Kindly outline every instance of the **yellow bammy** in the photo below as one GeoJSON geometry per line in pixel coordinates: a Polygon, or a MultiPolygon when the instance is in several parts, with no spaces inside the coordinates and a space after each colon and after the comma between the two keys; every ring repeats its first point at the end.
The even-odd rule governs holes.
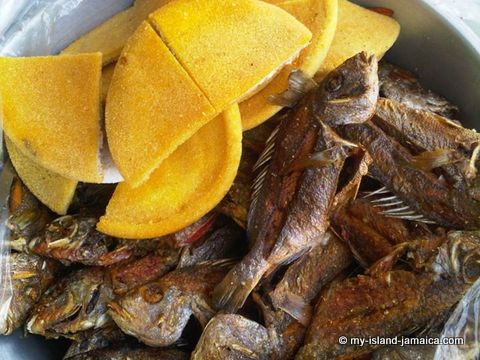
{"type": "Polygon", "coordinates": [[[279,74],[263,89],[253,96],[240,103],[240,108],[244,131],[252,128],[262,123],[279,111],[282,107],[269,103],[268,97],[285,91],[288,87],[288,78],[291,71],[294,68],[300,69],[309,76],[313,76],[321,65],[327,54],[334,36],[337,25],[338,4],[338,0],[268,0],[267,2],[274,4],[287,11],[306,26],[312,33],[312,39],[310,45],[302,51],[298,59],[291,65],[285,66],[279,74]]]}
{"type": "Polygon", "coordinates": [[[105,114],[107,138],[114,162],[127,182],[133,186],[137,186],[146,181],[151,172],[177,148],[217,114],[207,99],[164,44],[150,25],[145,21],[128,41],[117,63],[107,97],[105,114]]]}
{"type": "Polygon", "coordinates": [[[117,14],[89,32],[79,38],[62,51],[62,53],[69,54],[95,52],[101,52],[103,55],[103,65],[107,65],[117,60],[127,40],[135,31],[138,27],[148,16],[152,12],[171,0],[144,0],[142,1],[136,1],[133,6],[117,14]]]}
{"type": "Polygon", "coordinates": [[[161,163],[160,167],[152,174],[148,181],[139,187],[133,188],[126,183],[120,183],[108,205],[105,216],[101,218],[97,228],[101,231],[114,236],[136,239],[142,239],[160,236],[174,232],[194,222],[216,206],[229,190],[236,175],[240,159],[242,132],[240,114],[236,104],[204,126],[185,143],[178,148],[174,153],[161,163]]]}
{"type": "Polygon", "coordinates": [[[72,200],[77,185],[76,181],[65,178],[38,165],[27,157],[7,138],[5,138],[6,146],[12,163],[20,178],[30,191],[44,204],[53,211],[62,215],[66,213],[72,200]]]}
{"type": "Polygon", "coordinates": [[[261,89],[271,77],[277,73],[285,63],[294,60],[300,50],[307,46],[312,36],[310,31],[290,14],[276,6],[257,0],[175,0],[163,6],[149,17],[150,21],[171,51],[206,95],[216,109],[222,110],[228,105],[239,101],[261,89]]]}
{"type": "Polygon", "coordinates": [[[349,58],[362,51],[377,55],[378,59],[382,58],[385,53],[395,42],[398,37],[400,30],[400,26],[398,22],[392,18],[364,8],[345,0],[339,0],[339,14],[337,30],[328,54],[317,75],[316,78],[320,79],[333,70],[349,58]]]}
{"type": "Polygon", "coordinates": [[[101,67],[101,53],[90,54],[19,58],[0,58],[0,95],[2,99],[4,131],[21,152],[40,165],[51,171],[73,180],[88,182],[102,182],[101,166],[98,155],[100,132],[99,98],[101,67]]]}

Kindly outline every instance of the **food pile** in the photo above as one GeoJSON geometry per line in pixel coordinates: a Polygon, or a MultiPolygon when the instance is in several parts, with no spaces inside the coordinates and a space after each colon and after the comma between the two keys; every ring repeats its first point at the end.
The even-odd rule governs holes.
{"type": "MultiPolygon", "coordinates": [[[[10,280],[1,290],[12,295],[0,319],[0,333],[7,335],[23,325],[28,333],[73,340],[64,359],[327,359],[365,356],[381,359],[400,348],[338,343],[339,336],[350,338],[438,335],[451,309],[480,275],[480,200],[477,171],[480,136],[457,122],[458,108],[439,95],[424,88],[411,73],[379,59],[394,44],[400,30],[389,9],[365,9],[344,0],[261,1],[257,0],[137,0],[133,6],[87,33],[55,57],[0,58],[0,91],[7,151],[16,173],[9,193],[10,280]],[[111,184],[114,172],[123,181],[111,184]]],[[[433,346],[420,349],[424,358],[436,351],[433,346]]]]}

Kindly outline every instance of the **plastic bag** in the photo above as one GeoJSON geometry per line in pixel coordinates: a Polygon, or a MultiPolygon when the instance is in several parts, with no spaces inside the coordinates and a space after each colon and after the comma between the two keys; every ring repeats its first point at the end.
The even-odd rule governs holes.
{"type": "Polygon", "coordinates": [[[449,338],[463,338],[465,342],[463,345],[438,345],[435,355],[435,360],[466,359],[466,360],[478,358],[480,351],[480,285],[480,280],[477,280],[475,284],[471,287],[457,306],[446,323],[443,331],[441,335],[442,339],[449,338]]]}
{"type": "Polygon", "coordinates": [[[116,13],[132,4],[132,0],[5,0],[0,2],[1,9],[0,32],[0,54],[11,56],[26,56],[55,54],[81,35],[104,21],[116,13]]]}

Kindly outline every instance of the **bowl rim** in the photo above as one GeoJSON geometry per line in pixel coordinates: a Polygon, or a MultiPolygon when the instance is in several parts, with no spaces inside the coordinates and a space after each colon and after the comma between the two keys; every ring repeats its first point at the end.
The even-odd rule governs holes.
{"type": "Polygon", "coordinates": [[[463,20],[450,11],[441,9],[436,6],[431,2],[433,0],[419,0],[419,3],[428,10],[438,15],[440,21],[452,31],[457,36],[462,39],[469,48],[479,56],[480,56],[480,38],[471,27],[466,24],[463,20]]]}

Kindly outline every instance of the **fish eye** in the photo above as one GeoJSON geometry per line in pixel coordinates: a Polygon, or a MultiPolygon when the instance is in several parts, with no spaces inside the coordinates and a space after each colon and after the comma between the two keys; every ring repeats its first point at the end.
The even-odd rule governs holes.
{"type": "Polygon", "coordinates": [[[329,79],[326,85],[326,90],[330,92],[334,92],[339,90],[342,86],[344,81],[343,75],[340,73],[335,75],[330,79],[329,79]]]}
{"type": "Polygon", "coordinates": [[[476,281],[480,276],[480,254],[476,253],[474,253],[466,258],[464,261],[463,270],[463,274],[464,280],[470,283],[472,283],[476,281]]]}

